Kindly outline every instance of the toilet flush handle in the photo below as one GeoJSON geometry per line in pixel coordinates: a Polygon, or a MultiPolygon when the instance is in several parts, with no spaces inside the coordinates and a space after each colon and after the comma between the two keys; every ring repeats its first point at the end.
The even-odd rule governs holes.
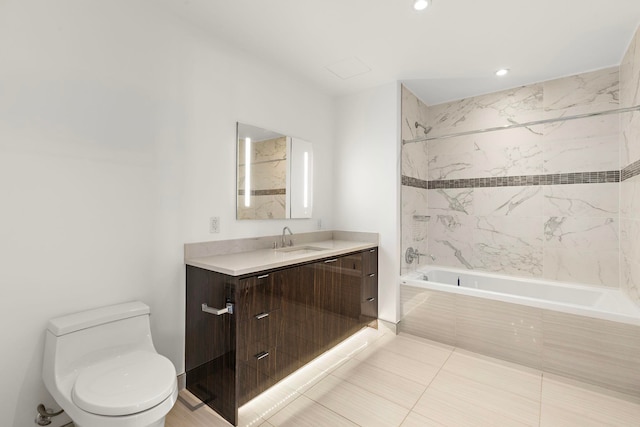
{"type": "Polygon", "coordinates": [[[233,314],[234,308],[233,304],[229,302],[227,302],[225,308],[218,309],[210,307],[205,303],[202,304],[202,311],[207,313],[216,315],[220,315],[228,313],[229,314],[233,314]]]}

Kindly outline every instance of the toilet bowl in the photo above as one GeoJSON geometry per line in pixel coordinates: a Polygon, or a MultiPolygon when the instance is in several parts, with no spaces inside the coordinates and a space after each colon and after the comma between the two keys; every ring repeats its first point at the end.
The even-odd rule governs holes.
{"type": "Polygon", "coordinates": [[[130,302],[77,313],[50,320],[47,326],[43,365],[43,380],[48,391],[74,422],[75,427],[163,427],[165,417],[177,400],[178,390],[175,369],[171,361],[156,352],[152,342],[149,320],[150,311],[148,306],[140,302],[130,302]]]}

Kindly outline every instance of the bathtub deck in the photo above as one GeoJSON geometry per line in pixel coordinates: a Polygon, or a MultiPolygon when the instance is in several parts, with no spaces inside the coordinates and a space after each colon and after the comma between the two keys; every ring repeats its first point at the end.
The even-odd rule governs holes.
{"type": "MultiPolygon", "coordinates": [[[[392,426],[527,425],[538,426],[635,425],[640,417],[640,402],[631,397],[580,383],[574,382],[533,369],[468,352],[460,349],[409,335],[395,335],[366,329],[286,379],[240,409],[240,426],[392,426]]],[[[199,406],[188,392],[182,391],[180,399],[167,418],[166,427],[229,426],[206,406],[199,406]]]]}

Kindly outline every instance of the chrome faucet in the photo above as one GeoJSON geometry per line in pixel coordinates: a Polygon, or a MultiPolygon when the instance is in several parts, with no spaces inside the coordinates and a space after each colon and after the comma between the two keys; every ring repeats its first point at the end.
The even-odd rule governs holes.
{"type": "MultiPolygon", "coordinates": [[[[281,247],[285,247],[286,245],[285,238],[285,234],[287,230],[292,237],[294,235],[288,226],[285,226],[283,229],[281,240],[281,247]]],[[[289,246],[293,246],[293,242],[291,238],[289,241],[289,246]]]]}
{"type": "Polygon", "coordinates": [[[405,260],[407,264],[412,264],[415,258],[415,260],[417,260],[418,265],[420,262],[420,256],[429,256],[432,260],[433,262],[436,259],[434,255],[430,254],[425,254],[421,253],[416,249],[411,248],[413,247],[409,247],[406,252],[405,255],[405,260]]]}

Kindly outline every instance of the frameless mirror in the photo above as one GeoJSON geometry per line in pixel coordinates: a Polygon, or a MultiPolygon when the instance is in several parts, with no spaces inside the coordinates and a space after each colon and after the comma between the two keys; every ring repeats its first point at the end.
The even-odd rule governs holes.
{"type": "Polygon", "coordinates": [[[313,196],[312,192],[313,162],[313,153],[311,143],[275,132],[237,122],[237,219],[265,219],[310,218],[312,214],[313,196]]]}

